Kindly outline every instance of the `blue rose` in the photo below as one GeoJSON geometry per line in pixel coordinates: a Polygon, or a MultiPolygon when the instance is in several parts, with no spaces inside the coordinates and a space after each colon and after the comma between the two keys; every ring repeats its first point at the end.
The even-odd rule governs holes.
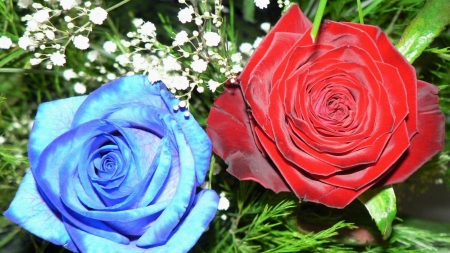
{"type": "Polygon", "coordinates": [[[103,86],[87,96],[69,98],[41,104],[38,109],[29,142],[29,157],[31,169],[25,176],[13,201],[4,215],[30,232],[46,240],[75,252],[187,252],[197,241],[215,215],[218,203],[218,196],[213,190],[203,190],[197,193],[197,189],[204,181],[209,165],[212,144],[206,134],[192,116],[187,118],[181,113],[171,109],[180,102],[168,91],[163,83],[150,84],[145,76],[132,76],[119,79],[103,86]]]}

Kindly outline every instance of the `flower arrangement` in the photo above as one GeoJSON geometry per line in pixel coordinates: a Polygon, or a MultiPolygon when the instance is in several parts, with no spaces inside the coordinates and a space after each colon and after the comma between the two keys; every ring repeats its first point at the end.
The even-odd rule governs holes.
{"type": "MultiPolygon", "coordinates": [[[[172,2],[158,1],[147,3],[125,0],[118,2],[61,0],[57,1],[19,0],[0,2],[2,30],[0,37],[0,168],[3,215],[0,221],[0,248],[8,252],[365,252],[413,252],[444,251],[450,248],[450,216],[428,218],[409,216],[402,207],[409,199],[416,199],[428,188],[450,184],[447,123],[450,112],[448,92],[450,62],[448,44],[450,37],[448,32],[450,4],[443,0],[385,2],[376,0],[291,1],[246,0],[239,2],[183,0],[172,2]]],[[[440,206],[450,205],[449,192],[440,191],[440,206]]]]}

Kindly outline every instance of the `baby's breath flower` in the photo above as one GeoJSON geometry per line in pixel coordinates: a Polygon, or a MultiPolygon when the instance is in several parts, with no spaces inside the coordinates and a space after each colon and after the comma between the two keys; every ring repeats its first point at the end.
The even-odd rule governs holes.
{"type": "Polygon", "coordinates": [[[202,59],[197,59],[192,62],[190,66],[193,70],[199,73],[200,73],[204,72],[207,68],[207,62],[202,59]]]}
{"type": "Polygon", "coordinates": [[[60,0],[60,5],[63,9],[64,10],[69,10],[78,5],[76,0],[60,0]]]}
{"type": "Polygon", "coordinates": [[[115,59],[116,62],[123,66],[125,66],[130,63],[129,57],[127,55],[123,54],[122,55],[118,55],[115,59]]]}
{"type": "Polygon", "coordinates": [[[38,3],[34,3],[33,2],[32,7],[36,9],[40,9],[43,8],[42,4],[38,3]]]}
{"type": "Polygon", "coordinates": [[[77,74],[72,70],[74,69],[68,69],[63,72],[63,76],[65,80],[70,80],[77,77],[77,74]]]}
{"type": "Polygon", "coordinates": [[[206,41],[206,45],[209,46],[216,46],[220,43],[221,39],[220,35],[218,33],[214,32],[206,32],[204,36],[204,37],[206,41]]]}
{"type": "Polygon", "coordinates": [[[19,38],[18,44],[20,48],[25,49],[23,50],[27,50],[28,47],[33,46],[35,45],[35,41],[27,36],[21,36],[23,37],[19,38]]]}
{"type": "Polygon", "coordinates": [[[28,8],[28,6],[29,6],[34,2],[31,0],[19,0],[17,3],[17,5],[21,8],[28,8]]]}
{"type": "Polygon", "coordinates": [[[156,35],[155,30],[156,32],[156,28],[155,25],[151,22],[145,22],[141,27],[141,33],[148,36],[153,37],[157,36],[156,35]]]}
{"type": "Polygon", "coordinates": [[[37,65],[41,63],[42,61],[42,59],[35,58],[31,58],[30,60],[30,64],[33,65],[37,65]]]}
{"type": "Polygon", "coordinates": [[[186,107],[187,103],[187,102],[183,100],[179,102],[179,107],[184,108],[186,107]]]}
{"type": "Polygon", "coordinates": [[[84,6],[88,8],[93,4],[89,1],[88,1],[84,3],[84,6]]]}
{"type": "Polygon", "coordinates": [[[67,26],[69,29],[73,29],[75,25],[74,24],[69,22],[68,24],[67,22],[67,26]]]}
{"type": "Polygon", "coordinates": [[[130,42],[125,40],[121,40],[121,44],[125,47],[127,48],[131,46],[131,43],[130,42]]]}
{"type": "Polygon", "coordinates": [[[0,49],[9,49],[12,45],[12,40],[9,38],[5,36],[1,36],[0,39],[0,49]]]}
{"type": "Polygon", "coordinates": [[[192,20],[192,14],[194,14],[194,10],[193,10],[192,6],[189,6],[179,11],[178,16],[178,18],[181,23],[185,23],[193,21],[192,20]]]}
{"type": "Polygon", "coordinates": [[[261,29],[267,33],[269,32],[271,26],[269,22],[265,22],[261,24],[260,27],[261,29]]]}
{"type": "Polygon", "coordinates": [[[31,32],[35,32],[40,30],[40,25],[36,20],[32,19],[33,20],[28,20],[26,24],[26,30],[31,32]]]}
{"type": "Polygon", "coordinates": [[[99,55],[99,52],[94,50],[95,51],[91,51],[87,53],[87,57],[89,61],[93,62],[96,61],[99,55]]]}
{"type": "Polygon", "coordinates": [[[49,30],[45,31],[45,33],[46,37],[50,40],[54,40],[55,39],[55,35],[53,31],[49,30]]]}
{"type": "Polygon", "coordinates": [[[49,11],[44,9],[42,10],[40,10],[33,14],[33,19],[38,22],[41,23],[45,22],[46,21],[50,18],[49,13],[49,11]]]}
{"type": "Polygon", "coordinates": [[[89,48],[89,38],[86,37],[82,35],[78,35],[74,37],[73,42],[74,46],[79,49],[84,50],[88,48],[89,48]]]}
{"type": "Polygon", "coordinates": [[[220,85],[221,84],[213,80],[209,80],[208,83],[208,87],[212,92],[216,92],[215,91],[220,85]]]}
{"type": "Polygon", "coordinates": [[[239,52],[240,51],[243,53],[247,54],[251,54],[251,52],[253,48],[253,47],[250,43],[244,42],[246,43],[242,43],[239,48],[239,52]]]}
{"type": "Polygon", "coordinates": [[[162,59],[164,69],[168,71],[179,71],[181,70],[181,66],[175,58],[171,56],[169,56],[162,59]]]}
{"type": "Polygon", "coordinates": [[[270,3],[270,1],[268,0],[254,0],[255,5],[259,8],[262,9],[267,8],[270,3]]]}
{"type": "Polygon", "coordinates": [[[39,32],[34,35],[37,41],[38,40],[42,40],[46,37],[45,36],[43,33],[39,32]]]}
{"type": "Polygon", "coordinates": [[[238,65],[234,65],[232,68],[231,72],[235,73],[236,74],[242,71],[244,69],[242,67],[238,65]]]}
{"type": "Polygon", "coordinates": [[[202,93],[204,92],[204,87],[200,86],[197,87],[197,92],[202,93]]]}
{"type": "Polygon", "coordinates": [[[257,37],[254,42],[253,44],[253,48],[257,48],[261,42],[262,40],[262,38],[261,37],[257,37]]]}
{"type": "Polygon", "coordinates": [[[117,78],[115,74],[113,73],[108,73],[106,76],[107,79],[112,80],[116,79],[117,78]]]}
{"type": "Polygon", "coordinates": [[[97,8],[92,9],[89,14],[89,18],[92,23],[99,25],[103,24],[104,20],[106,20],[108,13],[104,9],[100,7],[95,7],[97,8]]]}
{"type": "Polygon", "coordinates": [[[193,20],[195,20],[195,24],[199,26],[203,24],[203,20],[199,17],[198,17],[193,20]]]}
{"type": "Polygon", "coordinates": [[[106,41],[103,45],[104,50],[109,53],[113,53],[117,50],[117,46],[114,42],[110,41],[106,41]]]}
{"type": "Polygon", "coordinates": [[[50,60],[54,65],[59,66],[63,66],[66,62],[65,55],[60,53],[61,52],[55,52],[51,54],[50,59],[50,60]]]}
{"type": "Polygon", "coordinates": [[[148,64],[145,58],[140,54],[134,54],[132,57],[132,64],[134,68],[135,71],[137,72],[141,70],[145,70],[147,68],[148,64]]]}
{"type": "Polygon", "coordinates": [[[136,18],[132,20],[132,24],[133,23],[135,27],[140,27],[144,22],[144,20],[140,18],[136,18]]]}
{"type": "Polygon", "coordinates": [[[184,90],[188,88],[189,86],[189,81],[187,77],[185,76],[170,76],[172,77],[168,77],[163,80],[169,89],[184,90]]]}
{"type": "Polygon", "coordinates": [[[193,32],[193,36],[197,37],[199,34],[199,32],[195,30],[193,32]]]}
{"type": "Polygon", "coordinates": [[[218,210],[227,210],[229,207],[230,203],[228,199],[226,198],[224,193],[222,193],[221,192],[218,206],[218,210]]]}
{"type": "Polygon", "coordinates": [[[239,53],[234,53],[236,54],[232,54],[231,57],[231,61],[236,63],[240,63],[242,59],[242,55],[239,53]]]}
{"type": "Polygon", "coordinates": [[[175,38],[175,43],[176,41],[177,45],[182,45],[187,42],[189,41],[188,35],[186,31],[182,31],[178,33],[175,38]]]}
{"type": "Polygon", "coordinates": [[[148,79],[150,83],[154,83],[160,81],[161,81],[162,78],[161,77],[160,72],[156,69],[152,69],[148,71],[148,79]]]}
{"type": "Polygon", "coordinates": [[[79,82],[78,82],[74,84],[74,88],[73,86],[75,92],[79,94],[85,94],[87,89],[86,90],[86,86],[83,84],[79,82]]]}

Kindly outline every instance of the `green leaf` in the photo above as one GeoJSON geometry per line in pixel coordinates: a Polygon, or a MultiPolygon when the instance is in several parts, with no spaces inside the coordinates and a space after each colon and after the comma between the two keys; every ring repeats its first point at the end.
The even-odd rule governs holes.
{"type": "Polygon", "coordinates": [[[450,0],[428,0],[424,6],[413,20],[409,24],[396,46],[399,51],[404,55],[407,60],[411,63],[415,60],[444,29],[450,22],[450,0]]]}
{"type": "Polygon", "coordinates": [[[255,23],[254,12],[255,14],[255,7],[254,0],[243,0],[243,6],[242,10],[243,12],[243,16],[244,20],[253,23],[255,23]]]}
{"type": "Polygon", "coordinates": [[[392,230],[392,223],[395,217],[397,212],[396,205],[396,199],[394,191],[391,185],[379,188],[373,189],[368,190],[357,198],[365,205],[376,224],[382,235],[383,240],[387,239],[390,235],[392,230]]]}

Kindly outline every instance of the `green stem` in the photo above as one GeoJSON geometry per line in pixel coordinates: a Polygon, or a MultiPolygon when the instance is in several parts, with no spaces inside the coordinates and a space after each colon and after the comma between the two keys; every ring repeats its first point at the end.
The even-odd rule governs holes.
{"type": "Polygon", "coordinates": [[[363,24],[364,24],[363,17],[361,2],[360,0],[357,0],[357,3],[359,15],[360,23],[363,24]]]}
{"type": "Polygon", "coordinates": [[[415,18],[410,22],[396,46],[402,55],[411,63],[417,58],[444,29],[448,25],[450,24],[450,1],[446,0],[428,0],[424,6],[419,12],[415,18]]]}
{"type": "Polygon", "coordinates": [[[106,10],[108,12],[109,12],[127,3],[131,1],[132,0],[125,0],[123,1],[122,1],[111,7],[106,10]]]}
{"type": "Polygon", "coordinates": [[[312,28],[311,35],[313,42],[314,42],[317,36],[318,32],[322,19],[324,12],[326,6],[327,0],[320,0],[319,6],[315,16],[313,26],[312,28]]]}
{"type": "MultiPolygon", "coordinates": [[[[376,0],[373,2],[368,6],[363,9],[362,14],[363,17],[372,12],[383,0],[376,0]]],[[[358,18],[359,17],[355,17],[355,18],[350,21],[352,22],[357,22],[358,18]]]]}

